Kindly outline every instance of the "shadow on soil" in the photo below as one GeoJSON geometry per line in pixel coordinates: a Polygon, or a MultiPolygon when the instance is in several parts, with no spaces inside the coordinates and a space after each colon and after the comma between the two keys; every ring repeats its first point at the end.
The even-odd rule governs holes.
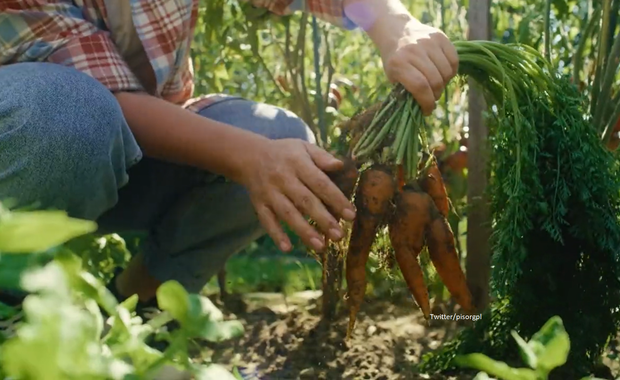
{"type": "Polygon", "coordinates": [[[407,380],[428,379],[436,380],[452,378],[465,380],[472,377],[462,375],[455,377],[415,375],[411,364],[417,363],[422,355],[439,347],[446,339],[450,339],[458,329],[456,324],[436,320],[430,328],[410,302],[394,303],[381,300],[369,300],[358,317],[354,333],[349,341],[345,340],[348,317],[342,310],[331,323],[322,323],[318,311],[316,299],[306,304],[287,308],[281,305],[257,306],[247,305],[244,310],[234,316],[244,321],[247,333],[238,340],[210,346],[214,355],[214,360],[231,368],[236,366],[241,372],[256,374],[255,379],[291,380],[298,379],[375,379],[382,380],[403,379],[407,380]]]}

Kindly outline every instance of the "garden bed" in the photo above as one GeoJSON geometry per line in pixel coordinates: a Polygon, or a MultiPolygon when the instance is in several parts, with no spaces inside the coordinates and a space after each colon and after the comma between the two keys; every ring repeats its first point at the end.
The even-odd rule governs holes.
{"type": "MultiPolygon", "coordinates": [[[[243,302],[235,301],[236,315],[227,310],[228,317],[241,319],[246,328],[245,335],[240,339],[215,345],[209,345],[209,350],[216,362],[223,364],[231,370],[236,367],[249,379],[291,380],[296,379],[379,379],[384,380],[401,379],[410,380],[425,379],[436,380],[453,379],[464,380],[473,379],[475,374],[429,375],[415,373],[413,366],[424,353],[434,350],[458,331],[459,327],[454,321],[433,321],[431,326],[426,325],[421,313],[415,308],[410,300],[369,299],[360,312],[354,334],[350,342],[345,342],[347,319],[344,313],[328,328],[320,323],[318,297],[320,292],[307,291],[296,293],[286,298],[279,293],[251,293],[243,295],[243,302]],[[245,310],[240,310],[239,305],[244,305],[245,310]]],[[[607,358],[606,364],[612,367],[616,375],[620,375],[620,365],[607,358]]]]}

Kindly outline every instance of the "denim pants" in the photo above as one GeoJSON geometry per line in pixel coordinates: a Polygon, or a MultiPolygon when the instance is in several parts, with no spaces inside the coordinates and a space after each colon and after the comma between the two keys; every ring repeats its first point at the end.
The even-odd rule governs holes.
{"type": "MultiPolygon", "coordinates": [[[[228,258],[265,234],[259,223],[245,188],[213,174],[196,168],[144,157],[124,118],[117,100],[106,88],[92,78],[73,69],[49,63],[20,63],[0,67],[0,200],[12,200],[19,205],[66,210],[70,216],[96,221],[102,233],[143,230],[149,234],[142,246],[149,273],[160,281],[177,280],[191,292],[198,292],[223,266],[228,258]]],[[[221,100],[195,110],[202,116],[254,132],[272,139],[296,138],[314,142],[313,134],[304,122],[293,114],[280,108],[235,97],[225,97],[221,100]]]]}

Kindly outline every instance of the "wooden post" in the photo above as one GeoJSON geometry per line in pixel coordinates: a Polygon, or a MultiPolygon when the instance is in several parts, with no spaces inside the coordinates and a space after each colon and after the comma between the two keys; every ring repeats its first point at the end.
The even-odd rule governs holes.
{"type": "MultiPolygon", "coordinates": [[[[468,151],[468,181],[467,242],[466,272],[468,284],[471,289],[474,303],[479,311],[483,311],[489,303],[490,253],[491,218],[490,214],[489,203],[485,195],[488,182],[488,129],[484,122],[483,112],[486,108],[482,94],[470,80],[469,91],[469,124],[468,151]]],[[[489,40],[491,36],[490,0],[470,0],[468,16],[469,20],[469,40],[489,40]]]]}

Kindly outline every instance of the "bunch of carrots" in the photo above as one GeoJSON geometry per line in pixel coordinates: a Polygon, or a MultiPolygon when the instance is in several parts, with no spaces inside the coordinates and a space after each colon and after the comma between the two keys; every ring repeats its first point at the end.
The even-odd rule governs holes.
{"type": "MultiPolygon", "coordinates": [[[[352,332],[366,290],[366,266],[372,246],[379,228],[387,225],[396,261],[411,293],[427,320],[430,316],[429,296],[418,257],[425,246],[434,267],[454,299],[466,313],[475,313],[471,294],[461,267],[455,244],[455,237],[447,220],[450,204],[436,158],[430,153],[426,136],[428,128],[420,108],[410,94],[398,85],[386,100],[373,106],[345,123],[343,128],[354,134],[343,171],[331,175],[332,179],[348,197],[354,196],[354,202],[357,208],[357,217],[352,226],[346,260],[347,301],[350,317],[347,336],[352,332]],[[358,168],[368,166],[360,172],[358,168]]],[[[513,119],[517,130],[522,117],[516,100],[524,91],[524,86],[534,86],[543,92],[550,80],[544,70],[544,60],[538,52],[528,47],[501,44],[489,41],[457,41],[455,45],[460,58],[459,75],[468,76],[482,86],[488,103],[496,106],[495,116],[513,119]]]]}
{"type": "Polygon", "coordinates": [[[396,261],[411,293],[427,320],[430,318],[430,304],[428,292],[418,257],[426,245],[431,260],[438,274],[459,305],[469,314],[475,311],[463,271],[460,266],[453,233],[447,219],[450,207],[444,184],[434,156],[424,153],[424,158],[420,163],[420,175],[416,180],[406,181],[403,166],[393,166],[383,163],[374,163],[359,174],[357,167],[349,157],[346,161],[346,168],[337,176],[331,178],[349,197],[354,191],[357,216],[352,226],[346,261],[347,301],[349,308],[349,327],[346,335],[350,336],[355,324],[357,314],[363,301],[366,287],[366,266],[373,243],[380,227],[388,225],[389,235],[396,261]],[[359,176],[359,181],[355,190],[355,182],[359,176]]]}

